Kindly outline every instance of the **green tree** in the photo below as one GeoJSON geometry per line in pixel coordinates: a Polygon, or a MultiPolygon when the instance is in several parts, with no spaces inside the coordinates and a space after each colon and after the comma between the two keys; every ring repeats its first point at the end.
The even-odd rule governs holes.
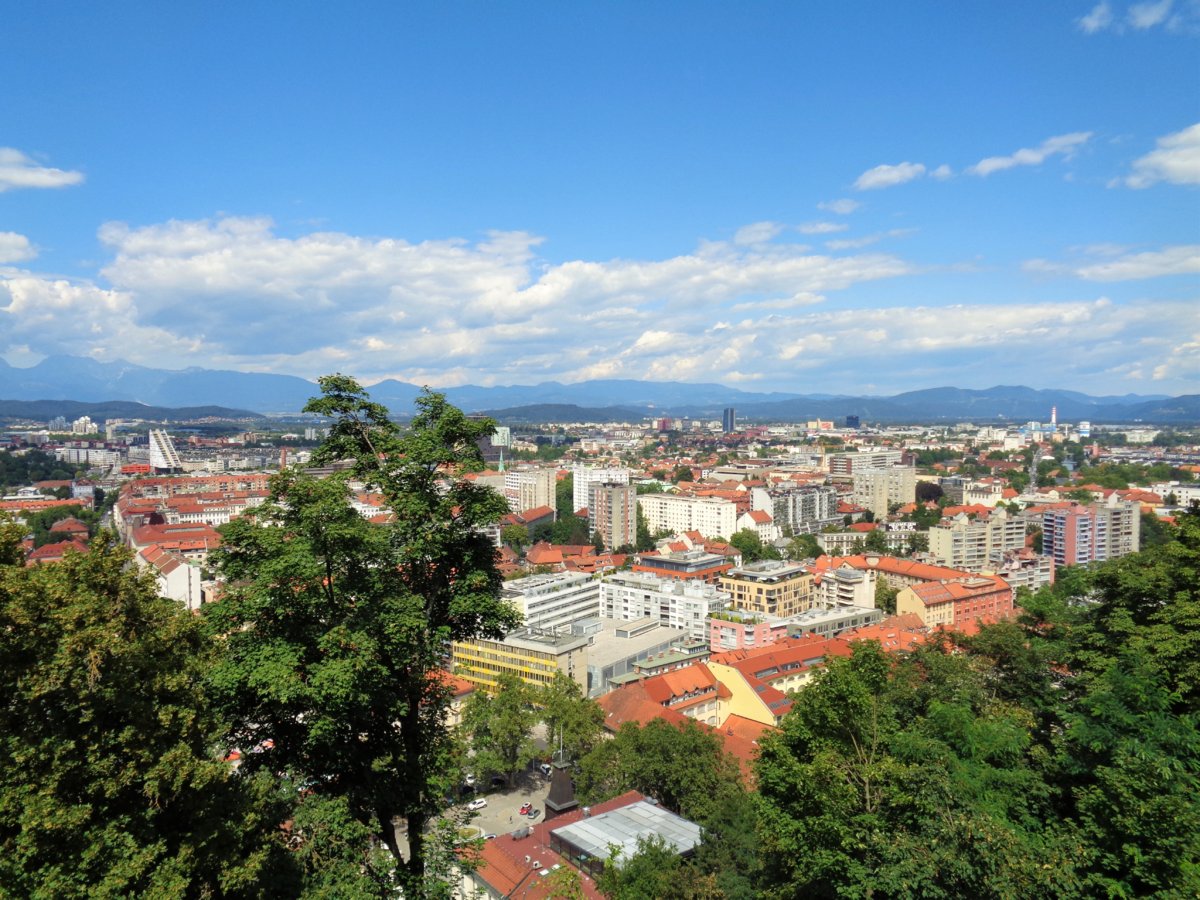
{"type": "Polygon", "coordinates": [[[408,897],[441,896],[449,890],[443,872],[429,871],[426,826],[452,784],[454,743],[445,724],[449,698],[445,680],[438,675],[450,641],[500,636],[520,622],[519,613],[500,597],[501,580],[485,528],[508,511],[503,498],[487,488],[453,476],[463,465],[480,459],[476,439],[493,431],[492,421],[468,419],[436,392],[421,394],[409,431],[403,434],[352,379],[337,375],[321,378],[322,395],[304,409],[330,418],[330,434],[312,458],[317,465],[348,461],[341,473],[321,480],[292,469],[273,477],[269,502],[223,528],[223,545],[213,556],[228,586],[221,600],[204,608],[208,628],[223,641],[224,654],[209,676],[229,723],[230,740],[246,748],[273,741],[271,751],[246,757],[249,768],[284,772],[319,795],[344,798],[350,819],[378,834],[401,866],[397,874],[408,897]],[[393,515],[387,523],[371,523],[349,505],[351,478],[381,493],[393,515]],[[409,854],[403,858],[391,823],[397,815],[407,820],[409,854]]]}
{"type": "Polygon", "coordinates": [[[656,718],[642,727],[630,722],[623,724],[612,740],[599,742],[580,762],[576,779],[577,791],[583,803],[596,803],[630,790],[636,790],[656,798],[666,807],[696,821],[704,821],[725,795],[742,790],[737,760],[725,752],[719,735],[691,721],[678,726],[656,718]]]}
{"type": "Polygon", "coordinates": [[[867,552],[879,554],[885,554],[889,553],[889,544],[886,532],[881,528],[876,528],[868,533],[864,541],[864,548],[867,552]]]}
{"type": "Polygon", "coordinates": [[[679,879],[682,862],[677,852],[658,835],[650,837],[639,837],[635,853],[622,858],[617,848],[613,848],[603,870],[597,879],[597,887],[605,896],[614,900],[647,900],[679,896],[679,879]]]}
{"type": "Polygon", "coordinates": [[[1167,544],[1171,538],[1171,526],[1152,512],[1142,512],[1140,527],[1140,544],[1139,549],[1143,550],[1153,546],[1161,546],[1167,544]]]}
{"type": "Polygon", "coordinates": [[[503,544],[509,547],[519,554],[529,545],[529,531],[525,526],[517,524],[510,524],[501,529],[501,540],[503,544]]]}
{"type": "Polygon", "coordinates": [[[138,573],[129,552],[97,539],[88,553],[71,553],[57,565],[26,568],[15,563],[12,544],[17,530],[5,526],[0,534],[0,815],[0,896],[44,898],[189,897],[259,897],[296,895],[299,876],[280,839],[279,827],[289,808],[270,775],[235,774],[218,753],[218,723],[203,689],[203,675],[211,653],[194,617],[173,602],[158,597],[152,581],[138,573]]]}
{"type": "Polygon", "coordinates": [[[636,522],[636,539],[635,550],[639,552],[643,552],[655,549],[655,542],[654,537],[650,532],[643,512],[639,504],[635,510],[636,522]]]}
{"type": "Polygon", "coordinates": [[[765,862],[760,887],[773,896],[932,896],[1013,897],[1078,895],[1078,878],[1069,841],[1040,823],[1054,820],[1037,772],[1027,763],[1028,734],[1026,713],[991,700],[983,675],[971,661],[936,643],[902,660],[890,660],[876,642],[856,642],[851,657],[836,659],[798,696],[779,733],[765,737],[757,769],[760,801],[758,828],[765,862]]]}
{"type": "Polygon", "coordinates": [[[915,553],[928,551],[929,547],[929,536],[927,531],[915,531],[909,536],[908,543],[908,551],[910,555],[915,553]]]}
{"type": "Polygon", "coordinates": [[[811,558],[815,559],[825,554],[817,538],[811,532],[794,536],[788,547],[788,556],[794,560],[811,558]]]}
{"type": "Polygon", "coordinates": [[[539,698],[537,692],[515,675],[504,673],[499,677],[495,695],[476,690],[464,706],[461,729],[468,735],[474,756],[472,765],[480,774],[497,773],[503,775],[511,786],[517,774],[536,758],[538,752],[531,733],[539,717],[534,705],[539,698]]]}
{"type": "Polygon", "coordinates": [[[555,490],[556,500],[556,511],[559,517],[568,514],[573,515],[577,511],[574,507],[574,483],[573,474],[568,474],[556,482],[555,490]]]}
{"type": "Polygon", "coordinates": [[[1136,650],[1122,653],[1089,688],[1077,706],[1067,716],[1063,732],[1061,764],[1075,804],[1086,849],[1087,874],[1086,891],[1096,896],[1200,896],[1200,716],[1172,714],[1172,697],[1150,661],[1136,650]]]}
{"type": "Polygon", "coordinates": [[[781,558],[779,551],[769,544],[764,544],[756,531],[749,529],[742,529],[732,536],[729,543],[742,554],[744,561],[749,562],[767,559],[777,560],[781,558]]]}
{"type": "Polygon", "coordinates": [[[605,714],[599,705],[586,697],[576,681],[560,671],[551,682],[539,690],[535,699],[541,710],[541,717],[547,728],[547,739],[553,751],[561,746],[568,761],[578,761],[591,750],[602,737],[605,714]]]}
{"type": "Polygon", "coordinates": [[[896,611],[896,600],[900,589],[891,586],[885,578],[877,577],[875,591],[875,605],[889,614],[894,614],[896,611]]]}

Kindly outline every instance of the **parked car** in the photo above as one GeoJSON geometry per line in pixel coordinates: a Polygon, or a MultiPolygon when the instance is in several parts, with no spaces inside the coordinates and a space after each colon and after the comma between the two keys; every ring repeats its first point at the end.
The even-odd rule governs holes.
{"type": "Polygon", "coordinates": [[[487,807],[487,800],[483,798],[477,798],[466,805],[469,810],[479,810],[487,807]]]}
{"type": "Polygon", "coordinates": [[[544,777],[549,777],[552,772],[552,767],[547,763],[542,763],[537,767],[544,777]]]}
{"type": "Polygon", "coordinates": [[[520,807],[519,812],[520,815],[527,815],[531,812],[532,808],[532,803],[525,803],[520,807]]]}
{"type": "Polygon", "coordinates": [[[494,833],[488,833],[483,836],[483,840],[493,840],[498,836],[494,833]]]}
{"type": "Polygon", "coordinates": [[[532,809],[528,814],[529,819],[536,819],[541,813],[541,809],[532,809]]]}
{"type": "Polygon", "coordinates": [[[464,780],[464,784],[468,786],[474,786],[476,783],[476,779],[475,775],[471,774],[466,774],[464,780]]]}

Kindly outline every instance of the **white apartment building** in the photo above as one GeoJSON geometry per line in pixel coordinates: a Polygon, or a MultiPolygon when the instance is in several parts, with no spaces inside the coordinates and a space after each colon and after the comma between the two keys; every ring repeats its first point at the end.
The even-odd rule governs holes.
{"type": "Polygon", "coordinates": [[[75,420],[71,424],[71,433],[76,434],[95,434],[99,432],[99,426],[88,416],[85,415],[75,420]]]}
{"type": "Polygon", "coordinates": [[[838,504],[837,490],[832,487],[817,485],[806,485],[771,489],[755,487],[751,492],[751,509],[769,512],[778,528],[791,528],[795,534],[818,531],[828,525],[842,522],[837,512],[838,504]]]}
{"type": "Polygon", "coordinates": [[[890,468],[902,464],[902,450],[887,450],[871,449],[854,452],[843,452],[828,454],[827,459],[827,467],[830,475],[853,475],[865,469],[890,468]]]}
{"type": "Polygon", "coordinates": [[[915,502],[916,472],[914,467],[895,466],[888,468],[869,468],[860,470],[856,465],[853,474],[853,499],[855,503],[871,510],[878,521],[888,516],[890,504],[904,505],[915,502]]]}
{"type": "Polygon", "coordinates": [[[1174,481],[1153,484],[1149,486],[1148,490],[1160,496],[1166,502],[1167,497],[1173,494],[1176,505],[1185,508],[1194,503],[1200,503],[1200,484],[1183,484],[1174,481]]]}
{"type": "Polygon", "coordinates": [[[1006,552],[1022,548],[1025,544],[1026,521],[1020,516],[1010,516],[1001,507],[985,518],[971,519],[966,513],[960,513],[952,519],[930,528],[928,536],[929,550],[936,564],[974,573],[992,571],[1006,552]]]}
{"type": "Polygon", "coordinates": [[[149,464],[155,471],[183,471],[183,464],[170,436],[166,431],[152,428],[149,432],[149,464]]]}
{"type": "Polygon", "coordinates": [[[101,448],[72,448],[68,447],[56,450],[55,455],[57,459],[76,465],[84,465],[96,467],[109,467],[120,464],[121,456],[118,451],[101,448]]]}
{"type": "Polygon", "coordinates": [[[596,618],[600,613],[600,583],[588,574],[577,572],[564,572],[530,576],[505,583],[502,596],[517,607],[524,617],[524,625],[537,629],[551,631],[583,619],[596,618]]]}
{"type": "Polygon", "coordinates": [[[871,608],[875,608],[876,572],[870,569],[862,570],[845,565],[835,569],[827,570],[816,575],[814,579],[812,608],[829,610],[847,606],[871,608]]]}
{"type": "Polygon", "coordinates": [[[602,617],[630,620],[649,618],[669,627],[687,629],[689,637],[706,640],[708,636],[708,616],[725,608],[730,600],[729,596],[718,588],[697,579],[687,581],[644,573],[619,572],[608,576],[600,582],[600,607],[602,617]]]}
{"type": "Polygon", "coordinates": [[[675,534],[696,531],[708,538],[719,538],[727,540],[736,532],[737,510],[736,504],[730,501],[707,497],[698,498],[663,494],[647,494],[638,497],[638,502],[650,532],[665,531],[675,534]]]}
{"type": "Polygon", "coordinates": [[[573,481],[573,512],[589,506],[590,498],[590,489],[593,484],[619,484],[626,485],[630,483],[630,469],[623,467],[594,467],[578,464],[572,469],[573,481]]]}
{"type": "Polygon", "coordinates": [[[552,468],[535,468],[529,467],[507,471],[504,476],[504,494],[513,512],[521,512],[544,506],[556,510],[556,490],[557,470],[552,468]]]}

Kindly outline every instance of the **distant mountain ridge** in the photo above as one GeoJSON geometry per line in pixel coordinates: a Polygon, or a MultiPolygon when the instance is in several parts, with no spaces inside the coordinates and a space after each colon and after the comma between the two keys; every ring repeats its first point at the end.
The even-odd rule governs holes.
{"type": "MultiPolygon", "coordinates": [[[[858,415],[863,422],[1000,421],[1049,421],[1051,408],[1057,406],[1059,421],[1200,423],[1200,394],[1170,398],[1162,395],[1089,396],[1076,391],[1035,389],[1022,386],[998,386],[984,390],[944,387],[905,392],[889,397],[863,397],[777,392],[751,392],[712,383],[654,382],[624,379],[606,379],[567,384],[551,381],[530,385],[484,387],[469,385],[444,389],[448,399],[468,412],[495,411],[500,418],[516,421],[548,421],[551,414],[600,421],[602,416],[628,420],[661,415],[719,418],[724,407],[734,406],[740,420],[802,421],[819,418],[841,421],[848,415],[858,415]]],[[[105,363],[82,357],[56,356],[24,369],[0,361],[0,398],[21,401],[52,400],[96,403],[122,400],[173,409],[236,403],[239,408],[259,413],[296,413],[319,391],[316,383],[296,376],[203,369],[162,370],[119,361],[105,363]]],[[[396,416],[407,416],[422,388],[390,378],[368,387],[373,399],[386,405],[396,416]]]]}
{"type": "Polygon", "coordinates": [[[137,419],[171,421],[187,421],[211,418],[237,420],[263,420],[264,415],[250,411],[213,405],[194,407],[171,408],[150,406],[130,401],[85,402],[65,400],[47,400],[25,401],[0,400],[0,421],[15,420],[49,421],[59,415],[71,421],[86,415],[98,422],[114,419],[137,419]]]}

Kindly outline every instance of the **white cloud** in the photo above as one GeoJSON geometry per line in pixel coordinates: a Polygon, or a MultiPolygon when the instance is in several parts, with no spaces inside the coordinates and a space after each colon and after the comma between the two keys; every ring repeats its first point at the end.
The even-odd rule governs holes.
{"type": "Polygon", "coordinates": [[[784,226],[778,222],[764,221],[747,225],[738,229],[733,238],[734,243],[741,246],[763,243],[771,240],[783,231],[784,226]]]}
{"type": "Polygon", "coordinates": [[[1092,136],[1092,132],[1077,132],[1049,138],[1036,148],[1023,148],[1007,156],[985,158],[966,170],[972,174],[986,176],[996,172],[1023,165],[1038,165],[1051,156],[1061,155],[1069,159],[1077,149],[1087,142],[1092,136]]]}
{"type": "Polygon", "coordinates": [[[860,175],[853,185],[859,190],[865,190],[878,189],[898,185],[922,177],[926,170],[924,164],[907,162],[894,165],[883,164],[868,170],[860,175]]]}
{"type": "Polygon", "coordinates": [[[0,147],[0,192],[22,188],[58,188],[78,184],[84,180],[83,173],[36,165],[31,158],[15,148],[0,147]]]}
{"type": "Polygon", "coordinates": [[[1134,172],[1123,181],[1127,186],[1137,189],[1144,188],[1161,181],[1177,184],[1200,184],[1200,122],[1178,132],[1157,139],[1157,148],[1133,163],[1134,172]]]}
{"type": "Polygon", "coordinates": [[[851,238],[830,240],[825,242],[826,247],[832,250],[859,249],[876,243],[885,238],[902,237],[915,233],[916,229],[892,229],[888,231],[871,234],[856,238],[851,238]]]}
{"type": "Polygon", "coordinates": [[[932,178],[939,180],[947,180],[953,176],[953,172],[949,165],[945,164],[940,165],[929,173],[932,178]]]}
{"type": "Polygon", "coordinates": [[[1109,27],[1113,21],[1113,15],[1111,7],[1108,2],[1101,2],[1086,15],[1077,20],[1078,28],[1086,34],[1094,34],[1109,27]]]}
{"type": "MultiPolygon", "coordinates": [[[[103,271],[104,285],[0,268],[0,354],[70,353],[175,368],[191,365],[314,376],[326,371],[350,371],[367,382],[389,377],[436,385],[514,383],[606,377],[751,382],[789,390],[814,379],[850,391],[904,363],[904,386],[995,383],[1010,368],[1013,345],[1045,362],[1040,377],[1048,383],[1087,387],[1078,367],[1099,374],[1130,361],[1149,379],[1156,366],[1166,366],[1156,389],[1176,390],[1186,366],[1186,343],[1200,331],[1199,304],[1095,301],[883,306],[848,289],[918,272],[897,255],[863,251],[841,257],[786,243],[701,242],[692,253],[657,259],[574,260],[551,264],[535,255],[538,237],[518,232],[419,242],[324,232],[282,237],[268,219],[224,219],[130,227],[110,223],[101,233],[113,256],[103,271]],[[1064,334],[1087,333],[1077,348],[1063,353],[1064,334]]],[[[1082,260],[1055,270],[1096,281],[1138,276],[1133,270],[1187,271],[1192,263],[1160,257],[1112,247],[1076,249],[1082,260]]],[[[899,229],[867,237],[872,241],[905,233],[899,229]]],[[[1107,376],[1116,389],[1127,374],[1107,376]]]]}
{"type": "MultiPolygon", "coordinates": [[[[98,332],[130,335],[133,328],[158,329],[176,336],[162,341],[103,340],[134,362],[161,365],[158,346],[173,346],[172,364],[253,368],[309,375],[353,364],[360,376],[430,380],[429,373],[449,369],[473,382],[521,380],[532,370],[552,374],[565,365],[579,373],[608,355],[628,370],[639,359],[671,349],[648,347],[670,321],[682,347],[690,344],[690,332],[735,306],[752,315],[775,309],[792,312],[860,282],[897,277],[913,270],[904,261],[881,253],[834,258],[798,244],[702,242],[693,253],[661,259],[575,260],[549,265],[534,257],[539,238],[523,233],[490,234],[482,241],[371,239],[329,231],[281,238],[268,218],[227,218],[201,221],[175,221],[139,228],[111,222],[100,229],[100,238],[114,256],[100,273],[127,302],[98,332]]],[[[687,364],[698,373],[721,355],[687,364]]],[[[776,227],[769,222],[756,236],[762,239],[776,227]]]]}
{"type": "Polygon", "coordinates": [[[1174,0],[1157,0],[1157,2],[1146,2],[1135,4],[1129,8],[1127,18],[1129,25],[1137,30],[1145,30],[1163,23],[1167,20],[1174,0]]]}
{"type": "Polygon", "coordinates": [[[802,233],[808,235],[812,235],[834,233],[846,230],[849,226],[843,223],[823,222],[811,222],[797,226],[797,230],[802,233]]]}
{"type": "Polygon", "coordinates": [[[841,215],[848,215],[860,208],[862,204],[858,201],[847,198],[837,199],[837,200],[818,203],[817,207],[822,210],[841,215]]]}
{"type": "Polygon", "coordinates": [[[0,264],[9,264],[31,260],[37,256],[37,252],[26,236],[12,232],[0,232],[0,264]]]}
{"type": "Polygon", "coordinates": [[[1179,245],[1164,248],[1160,250],[1135,253],[1114,254],[1108,249],[1094,254],[1101,257],[1101,261],[1087,260],[1075,263],[1056,263],[1040,259],[1031,260],[1022,265],[1025,271],[1036,274],[1073,276],[1087,281],[1108,282],[1138,280],[1175,275],[1200,274],[1200,245],[1179,245]]]}

